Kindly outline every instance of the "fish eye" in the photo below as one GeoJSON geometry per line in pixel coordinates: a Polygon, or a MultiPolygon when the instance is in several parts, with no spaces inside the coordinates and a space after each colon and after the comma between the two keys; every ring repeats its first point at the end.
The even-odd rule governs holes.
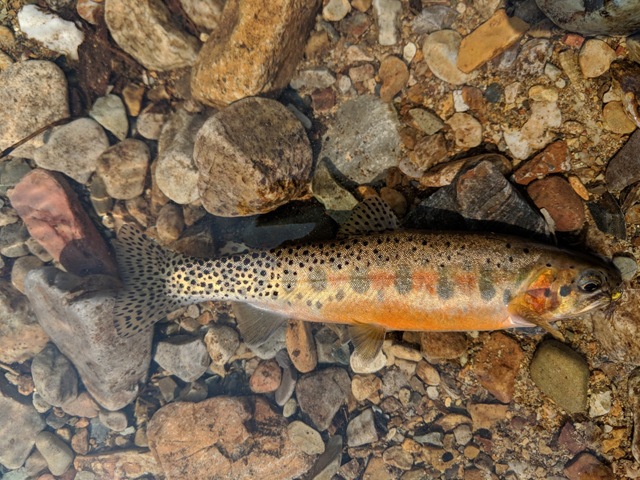
{"type": "Polygon", "coordinates": [[[581,290],[582,290],[587,293],[592,293],[598,290],[601,286],[598,282],[594,281],[588,281],[581,285],[580,286],[581,290]]]}
{"type": "Polygon", "coordinates": [[[597,273],[593,272],[589,272],[588,274],[582,276],[578,283],[579,290],[585,293],[593,293],[601,289],[603,284],[603,281],[597,273]]]}

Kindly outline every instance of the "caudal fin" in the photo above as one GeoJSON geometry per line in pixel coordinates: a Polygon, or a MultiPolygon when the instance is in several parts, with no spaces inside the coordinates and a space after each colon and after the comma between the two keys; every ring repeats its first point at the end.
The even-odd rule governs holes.
{"type": "Polygon", "coordinates": [[[169,313],[181,306],[179,302],[166,296],[166,281],[168,273],[168,266],[174,256],[179,255],[165,250],[149,238],[133,225],[125,224],[120,230],[117,239],[114,243],[120,274],[124,284],[124,288],[118,292],[113,311],[113,317],[117,334],[122,337],[130,337],[151,327],[169,313]]]}

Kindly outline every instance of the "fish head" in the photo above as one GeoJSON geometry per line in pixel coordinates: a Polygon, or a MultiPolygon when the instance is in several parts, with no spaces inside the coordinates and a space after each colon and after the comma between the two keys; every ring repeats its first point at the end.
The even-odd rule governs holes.
{"type": "Polygon", "coordinates": [[[601,307],[608,306],[619,299],[622,295],[622,279],[620,273],[614,266],[594,257],[584,257],[573,254],[553,259],[540,268],[534,271],[523,291],[519,301],[526,303],[527,310],[539,318],[550,321],[573,317],[601,307]]]}

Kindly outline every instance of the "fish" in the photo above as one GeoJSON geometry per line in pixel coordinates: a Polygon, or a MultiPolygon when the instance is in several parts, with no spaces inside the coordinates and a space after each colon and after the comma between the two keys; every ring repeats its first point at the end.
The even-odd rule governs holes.
{"type": "Polygon", "coordinates": [[[551,324],[558,320],[576,317],[595,309],[608,306],[622,296],[622,278],[614,265],[598,257],[571,251],[517,237],[474,232],[426,231],[398,230],[398,221],[388,205],[378,197],[370,197],[355,207],[348,221],[341,227],[336,240],[286,245],[269,250],[252,251],[209,259],[190,257],[164,249],[128,223],[121,228],[115,247],[124,288],[117,293],[113,314],[117,334],[126,337],[143,332],[176,308],[211,300],[236,302],[241,308],[265,313],[238,324],[245,340],[255,342],[265,339],[288,319],[316,322],[346,324],[355,348],[365,358],[373,358],[381,348],[387,331],[477,331],[539,326],[561,339],[560,333],[551,324]]]}

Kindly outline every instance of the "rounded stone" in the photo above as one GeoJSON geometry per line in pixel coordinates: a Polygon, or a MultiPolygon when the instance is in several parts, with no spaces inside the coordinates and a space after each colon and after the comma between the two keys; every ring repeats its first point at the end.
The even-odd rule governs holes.
{"type": "Polygon", "coordinates": [[[482,141],[482,124],[474,117],[466,113],[460,113],[456,113],[446,121],[453,131],[456,145],[461,148],[469,149],[479,145],[482,141]]]}
{"type": "Polygon", "coordinates": [[[278,389],[282,379],[282,371],[275,360],[267,360],[260,362],[250,378],[249,383],[251,390],[255,393],[268,393],[273,392],[278,389]]]}
{"type": "Polygon", "coordinates": [[[24,292],[24,281],[28,273],[32,270],[42,266],[45,264],[39,258],[31,255],[20,257],[15,261],[11,271],[11,282],[14,287],[23,294],[24,292]]]}
{"type": "Polygon", "coordinates": [[[42,431],[36,438],[35,445],[47,462],[48,467],[51,473],[58,476],[64,474],[72,464],[74,457],[74,453],[61,438],[48,431],[42,431]]]}
{"type": "Polygon", "coordinates": [[[618,134],[624,135],[632,133],[637,128],[634,122],[627,114],[622,102],[617,101],[613,101],[608,103],[604,106],[602,114],[606,124],[606,128],[611,131],[618,134]]]}
{"type": "Polygon", "coordinates": [[[330,0],[324,7],[322,11],[322,15],[324,19],[328,21],[335,22],[342,20],[349,12],[351,10],[351,6],[348,0],[330,0]]]}
{"type": "Polygon", "coordinates": [[[52,405],[57,406],[61,406],[65,403],[74,400],[78,395],[78,376],[75,369],[69,360],[63,356],[55,345],[50,344],[32,360],[31,371],[35,387],[42,398],[52,405]]]}
{"type": "Polygon", "coordinates": [[[113,431],[120,432],[126,429],[128,424],[128,420],[126,414],[121,411],[109,412],[111,411],[101,411],[99,414],[99,418],[101,423],[108,428],[113,431]]]}
{"type": "Polygon", "coordinates": [[[294,421],[288,425],[288,431],[289,437],[293,443],[297,445],[302,451],[310,455],[315,455],[323,453],[325,449],[325,446],[321,436],[318,431],[300,421],[294,421]]]}
{"type": "Polygon", "coordinates": [[[134,198],[143,193],[146,175],[150,156],[149,149],[144,142],[134,139],[127,139],[105,150],[98,159],[97,172],[103,180],[108,194],[113,198],[126,200],[134,198]]]}
{"type": "Polygon", "coordinates": [[[313,159],[311,147],[303,126],[287,108],[273,100],[261,98],[246,98],[231,105],[207,120],[197,134],[194,150],[194,158],[199,172],[198,187],[204,208],[211,214],[228,217],[245,216],[268,212],[294,199],[305,197],[308,193],[313,159]]]}
{"type": "Polygon", "coordinates": [[[204,340],[208,351],[214,365],[224,365],[233,355],[240,344],[240,340],[236,331],[230,327],[222,325],[214,325],[209,330],[205,336],[204,340]]]}
{"type": "Polygon", "coordinates": [[[459,85],[464,84],[474,76],[463,72],[457,67],[458,52],[462,38],[456,31],[450,30],[441,30],[435,32],[428,36],[423,45],[423,54],[428,66],[435,76],[446,82],[455,85],[459,85]]]}
{"type": "Polygon", "coordinates": [[[597,39],[590,39],[584,43],[580,51],[578,59],[583,75],[587,78],[593,78],[598,77],[607,72],[611,64],[616,57],[616,53],[608,44],[601,40],[597,39]]]}

